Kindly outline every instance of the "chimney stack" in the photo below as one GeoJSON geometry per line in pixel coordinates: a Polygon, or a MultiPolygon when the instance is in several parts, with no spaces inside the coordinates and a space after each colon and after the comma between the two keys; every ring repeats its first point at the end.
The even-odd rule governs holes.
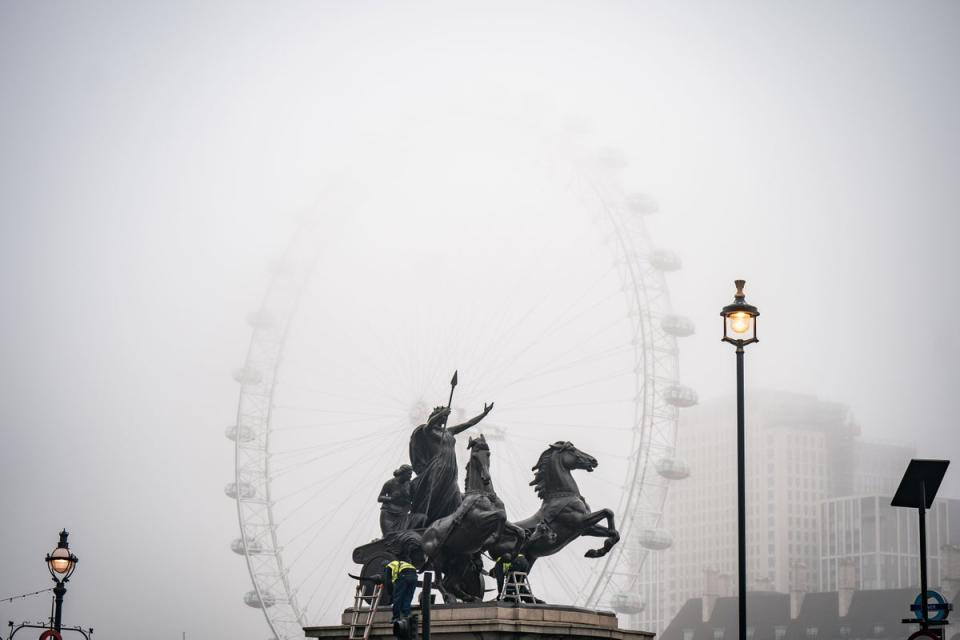
{"type": "Polygon", "coordinates": [[[850,558],[844,558],[839,561],[838,568],[838,594],[839,600],[838,605],[840,617],[846,617],[856,588],[856,565],[854,560],[850,558]]]}
{"type": "Polygon", "coordinates": [[[712,614],[719,592],[719,570],[709,566],[704,568],[704,586],[703,597],[702,620],[704,623],[708,622],[712,614]]]}
{"type": "Polygon", "coordinates": [[[791,566],[792,570],[790,584],[790,616],[791,620],[797,619],[804,599],[808,591],[808,573],[806,563],[800,561],[796,561],[791,566]]]}

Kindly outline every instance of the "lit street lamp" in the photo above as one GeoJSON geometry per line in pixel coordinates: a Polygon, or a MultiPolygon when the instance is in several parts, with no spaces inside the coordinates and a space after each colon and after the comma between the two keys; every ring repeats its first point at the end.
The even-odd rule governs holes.
{"type": "Polygon", "coordinates": [[[736,347],[737,375],[737,421],[738,509],[738,614],[739,640],[747,640],[746,627],[746,542],[745,475],[744,390],[743,358],[745,346],[756,342],[756,319],[759,314],[757,308],[746,303],[743,288],[746,280],[735,280],[737,289],[734,302],[724,307],[721,312],[724,324],[723,342],[728,342],[736,347]]]}
{"type": "Polygon", "coordinates": [[[78,559],[69,549],[68,538],[68,533],[65,529],[60,532],[60,540],[55,549],[45,557],[52,578],[56,584],[54,589],[55,601],[55,609],[53,623],[53,627],[58,634],[61,630],[61,618],[63,598],[66,592],[64,584],[68,581],[75,569],[78,559]]]}

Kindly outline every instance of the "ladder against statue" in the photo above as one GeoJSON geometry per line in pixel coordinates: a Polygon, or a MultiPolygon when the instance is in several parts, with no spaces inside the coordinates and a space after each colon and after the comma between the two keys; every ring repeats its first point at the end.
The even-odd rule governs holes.
{"type": "Polygon", "coordinates": [[[535,603],[536,601],[529,583],[528,574],[524,572],[509,572],[505,578],[503,588],[500,594],[500,601],[511,601],[519,603],[535,603]]]}
{"type": "Polygon", "coordinates": [[[383,583],[374,583],[372,592],[368,593],[364,592],[363,582],[359,582],[356,588],[351,620],[349,628],[348,640],[368,640],[373,626],[378,606],[383,592],[383,583]],[[362,617],[364,618],[362,635],[357,635],[362,617]]]}

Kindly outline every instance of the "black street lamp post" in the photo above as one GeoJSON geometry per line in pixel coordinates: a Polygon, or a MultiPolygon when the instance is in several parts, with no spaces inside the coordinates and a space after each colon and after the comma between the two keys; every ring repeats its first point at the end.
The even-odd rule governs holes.
{"type": "Polygon", "coordinates": [[[68,533],[65,529],[60,532],[60,539],[56,548],[46,556],[46,562],[51,575],[56,585],[53,591],[55,598],[55,608],[52,623],[54,630],[59,634],[61,630],[61,618],[63,598],[66,592],[65,584],[74,572],[78,559],[69,549],[68,538],[68,533]]]}
{"type": "Polygon", "coordinates": [[[745,450],[743,358],[745,346],[757,342],[756,333],[756,319],[759,314],[757,308],[746,303],[743,291],[745,280],[735,280],[737,289],[734,302],[724,307],[721,312],[724,324],[724,331],[722,340],[736,346],[737,378],[737,421],[738,522],[738,616],[739,640],[747,640],[746,595],[746,520],[745,497],[745,450]]]}

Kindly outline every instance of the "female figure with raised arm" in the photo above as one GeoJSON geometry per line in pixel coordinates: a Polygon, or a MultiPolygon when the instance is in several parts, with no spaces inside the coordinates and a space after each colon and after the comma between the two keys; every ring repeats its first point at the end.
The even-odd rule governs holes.
{"type": "Polygon", "coordinates": [[[482,413],[461,424],[447,428],[446,421],[450,413],[449,407],[436,407],[431,413],[426,423],[416,427],[411,435],[409,449],[411,464],[417,476],[412,482],[412,501],[410,523],[411,528],[425,527],[436,520],[454,512],[461,503],[455,447],[455,436],[480,422],[492,409],[494,404],[485,405],[482,413]]]}

